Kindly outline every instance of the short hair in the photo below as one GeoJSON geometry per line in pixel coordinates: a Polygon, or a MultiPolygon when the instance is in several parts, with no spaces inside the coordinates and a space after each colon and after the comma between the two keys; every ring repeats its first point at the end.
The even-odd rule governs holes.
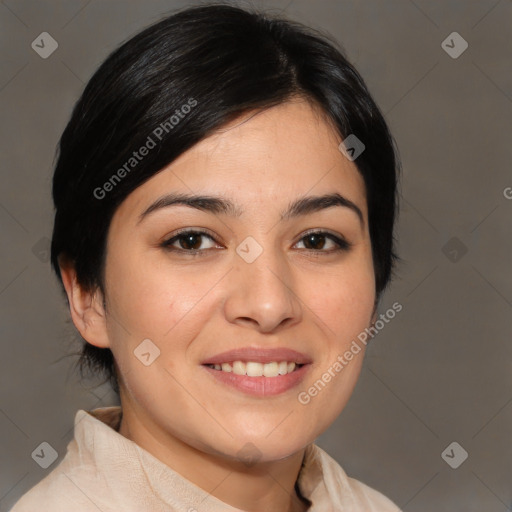
{"type": "MultiPolygon", "coordinates": [[[[353,133],[366,147],[354,162],[365,183],[377,302],[391,278],[397,257],[393,232],[398,202],[397,183],[400,167],[395,143],[383,117],[360,75],[347,59],[338,44],[327,35],[298,23],[277,16],[216,2],[180,10],[138,33],[110,54],[90,79],[76,105],[58,144],[53,182],[55,214],[51,251],[51,264],[62,286],[59,256],[74,264],[79,285],[88,291],[103,290],[108,229],[116,209],[129,194],[197,143],[240,115],[256,109],[263,110],[298,97],[304,98],[321,111],[343,139],[353,133]],[[142,159],[129,163],[134,151],[149,143],[149,137],[157,144],[142,159]]],[[[83,341],[78,363],[83,378],[85,370],[106,375],[115,391],[119,391],[112,352],[83,341]]]]}

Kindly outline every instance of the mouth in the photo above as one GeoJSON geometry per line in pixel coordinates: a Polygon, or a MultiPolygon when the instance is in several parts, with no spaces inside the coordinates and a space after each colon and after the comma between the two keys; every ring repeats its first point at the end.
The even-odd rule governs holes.
{"type": "Polygon", "coordinates": [[[313,358],[308,355],[287,347],[265,347],[247,346],[234,349],[211,356],[201,362],[201,366],[205,369],[214,386],[220,385],[224,389],[229,389],[259,398],[279,395],[296,388],[302,382],[312,366],[313,358]]]}
{"type": "Polygon", "coordinates": [[[250,361],[246,362],[237,360],[230,363],[209,363],[201,365],[212,380],[211,384],[215,386],[219,385],[223,390],[229,390],[256,398],[267,398],[284,394],[295,389],[302,383],[312,367],[311,363],[299,363],[285,361],[264,363],[250,361]]]}

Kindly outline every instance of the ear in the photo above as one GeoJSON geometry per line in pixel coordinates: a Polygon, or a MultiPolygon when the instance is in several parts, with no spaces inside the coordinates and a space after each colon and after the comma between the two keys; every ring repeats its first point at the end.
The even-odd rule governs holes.
{"type": "Polygon", "coordinates": [[[100,348],[106,348],[110,347],[110,342],[107,335],[106,320],[103,295],[99,289],[92,292],[87,291],[78,283],[75,270],[74,265],[59,258],[59,265],[63,282],[69,302],[71,317],[75,326],[85,340],[91,344],[100,348]]]}

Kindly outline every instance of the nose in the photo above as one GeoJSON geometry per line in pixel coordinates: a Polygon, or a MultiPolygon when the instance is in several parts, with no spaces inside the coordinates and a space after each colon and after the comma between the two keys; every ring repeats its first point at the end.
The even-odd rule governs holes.
{"type": "Polygon", "coordinates": [[[236,254],[234,268],[230,275],[229,293],[224,305],[226,318],[231,322],[239,325],[252,327],[263,333],[273,332],[284,326],[290,326],[301,321],[302,317],[302,309],[301,302],[293,288],[293,275],[283,255],[279,255],[276,251],[266,250],[252,263],[246,262],[236,254]]]}

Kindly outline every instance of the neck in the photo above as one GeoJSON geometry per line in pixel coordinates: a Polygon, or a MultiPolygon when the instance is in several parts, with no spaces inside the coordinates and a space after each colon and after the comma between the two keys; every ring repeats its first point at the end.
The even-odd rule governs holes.
{"type": "Polygon", "coordinates": [[[308,502],[295,492],[295,485],[301,466],[305,451],[303,449],[287,458],[276,461],[268,461],[252,465],[200,451],[158,428],[155,424],[142,421],[128,409],[123,409],[123,415],[118,432],[135,443],[185,478],[218,499],[233,507],[249,512],[258,512],[262,510],[269,512],[303,512],[308,510],[308,502]]]}

